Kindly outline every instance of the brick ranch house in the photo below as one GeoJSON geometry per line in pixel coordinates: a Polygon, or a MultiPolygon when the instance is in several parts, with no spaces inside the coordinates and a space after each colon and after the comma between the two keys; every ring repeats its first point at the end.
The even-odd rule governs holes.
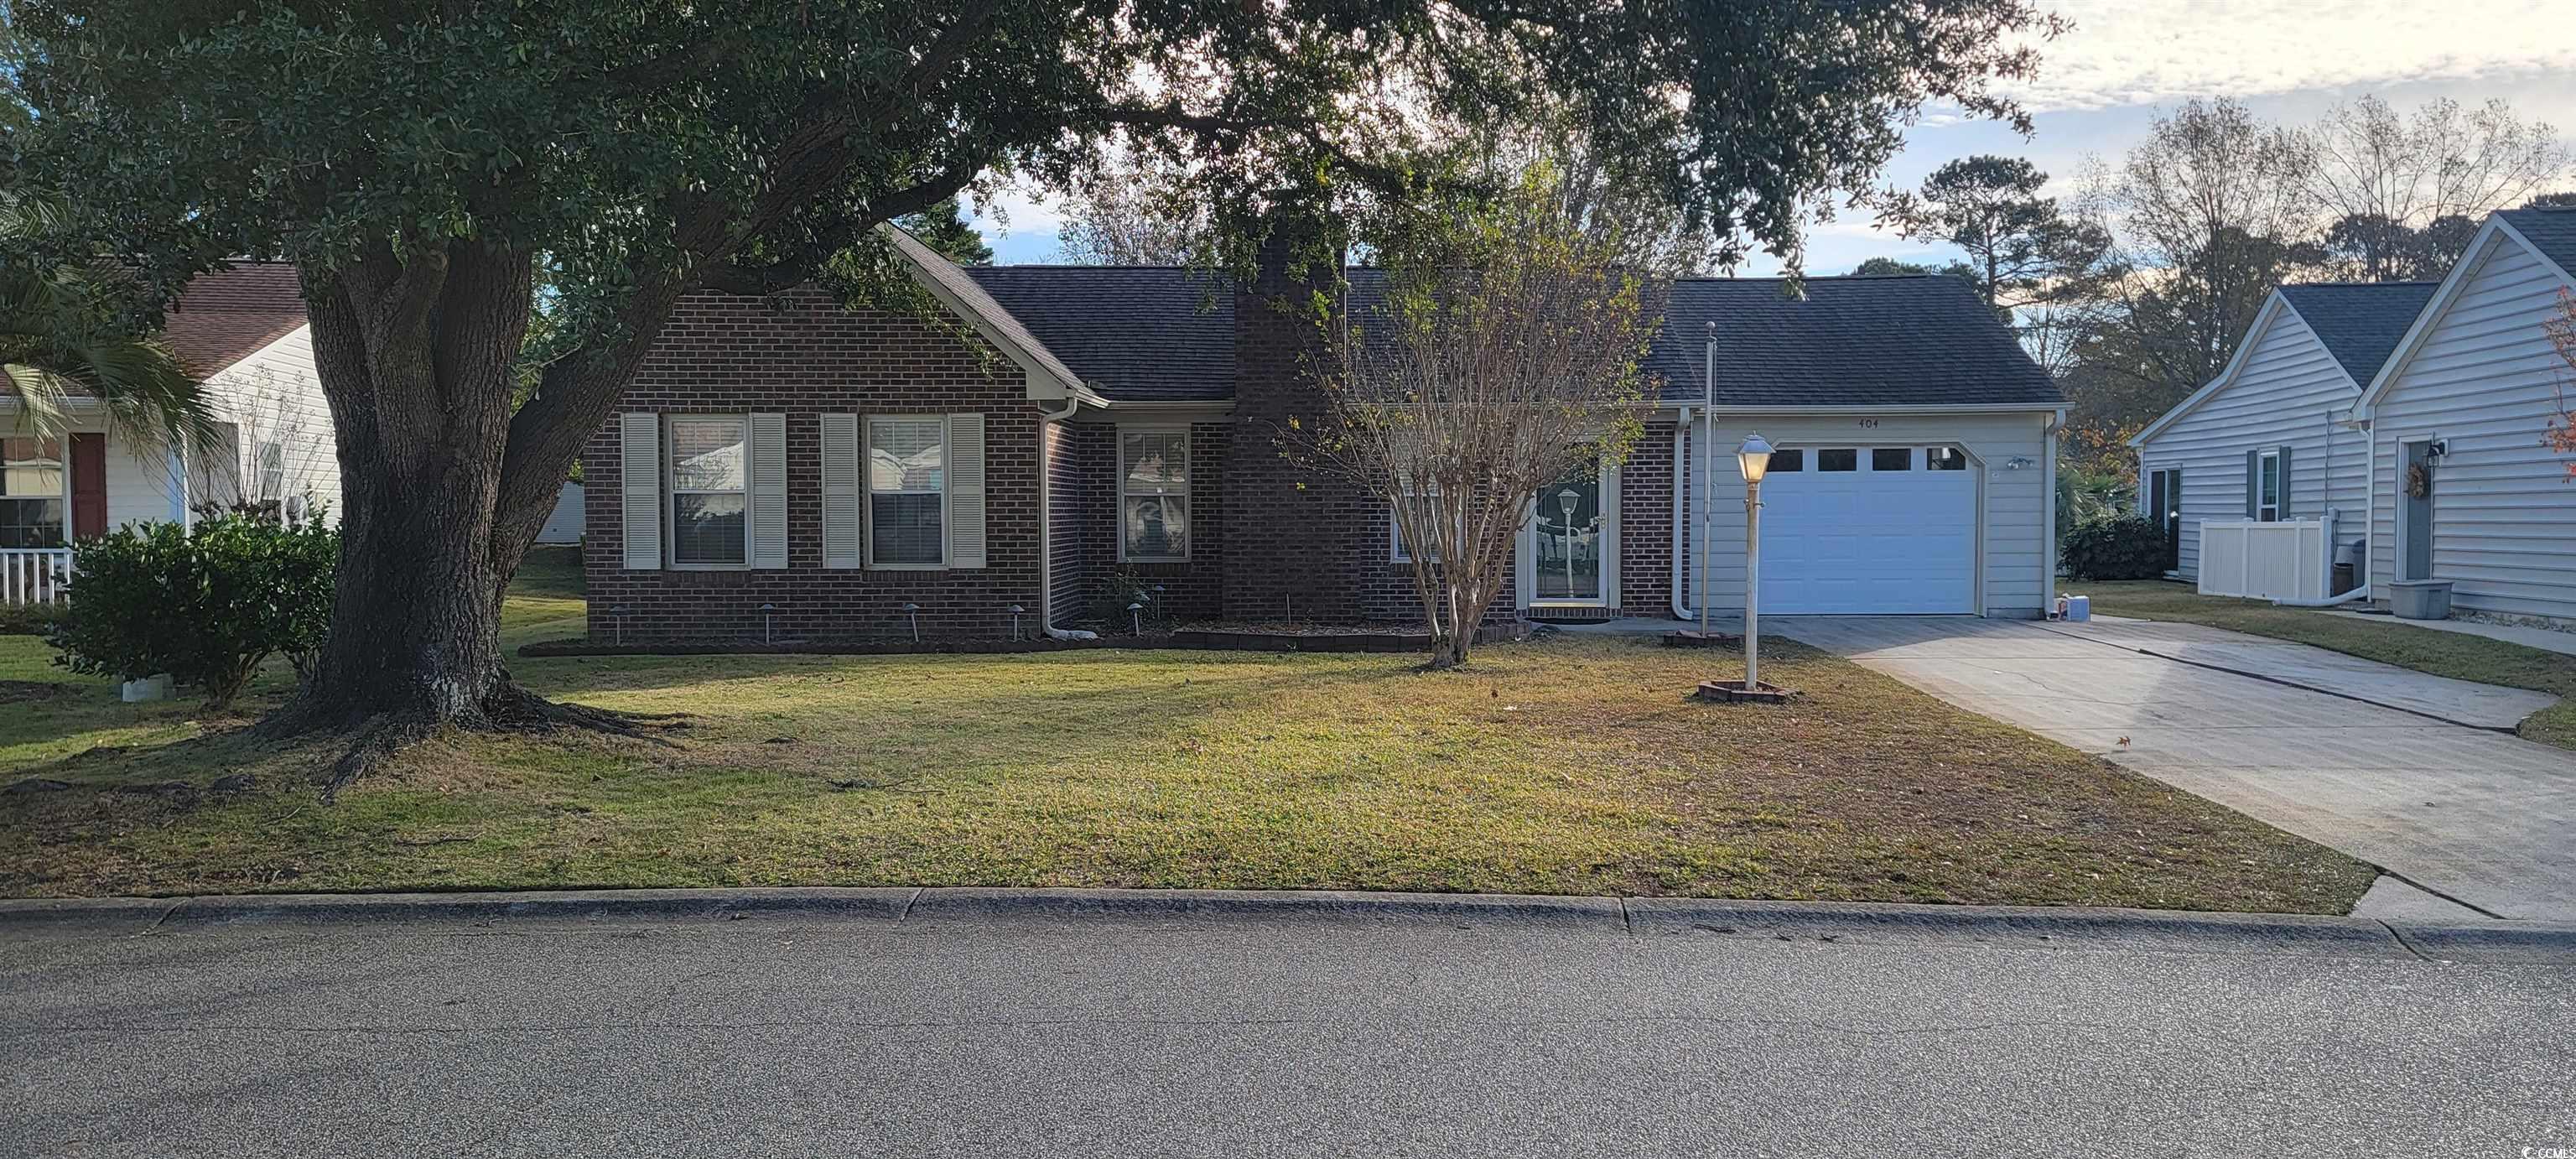
{"type": "MultiPolygon", "coordinates": [[[[1321,410],[1306,360],[1331,354],[1319,329],[1269,304],[1311,290],[1272,270],[1242,287],[1171,267],[957,266],[895,230],[895,249],[955,322],[856,310],[810,288],[762,299],[701,292],[684,303],[584,457],[589,635],[605,643],[904,639],[991,638],[1026,635],[1118,619],[1138,587],[1171,619],[1343,622],[1420,619],[1386,506],[1347,485],[1304,475],[1276,449],[1282,421],[1321,410]]],[[[1809,278],[1804,300],[1785,299],[1776,279],[1691,279],[1677,284],[1647,366],[1662,391],[1643,440],[1624,462],[1573,477],[1535,498],[1517,546],[1510,608],[1535,620],[1689,615],[1695,604],[1698,439],[1718,447],[1711,604],[1739,611],[1744,594],[1742,485],[1732,449],[1755,429],[1782,449],[1764,486],[1763,609],[1773,613],[2040,616],[2054,570],[2052,481],[2062,397],[1968,285],[1950,277],[1809,278]],[[1704,333],[1717,333],[1717,407],[1702,406],[1704,333]]]]}

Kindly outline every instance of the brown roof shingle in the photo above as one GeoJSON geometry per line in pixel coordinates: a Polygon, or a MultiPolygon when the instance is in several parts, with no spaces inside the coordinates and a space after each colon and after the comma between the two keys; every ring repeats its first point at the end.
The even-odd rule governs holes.
{"type": "Polygon", "coordinates": [[[295,268],[287,262],[240,263],[229,269],[202,274],[190,282],[165,316],[164,334],[190,373],[201,379],[211,377],[306,324],[307,318],[295,268]]]}

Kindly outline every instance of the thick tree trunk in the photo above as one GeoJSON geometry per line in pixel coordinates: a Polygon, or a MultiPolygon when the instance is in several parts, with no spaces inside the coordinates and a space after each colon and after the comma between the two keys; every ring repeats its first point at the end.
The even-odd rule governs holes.
{"type": "Polygon", "coordinates": [[[422,723],[486,722],[509,691],[499,651],[495,594],[508,576],[496,573],[493,541],[513,389],[512,367],[527,324],[532,272],[526,256],[473,244],[399,258],[380,254],[327,277],[308,276],[307,291],[318,375],[333,412],[342,478],[342,548],[330,637],[313,672],[281,719],[289,728],[353,728],[383,715],[422,723]]]}

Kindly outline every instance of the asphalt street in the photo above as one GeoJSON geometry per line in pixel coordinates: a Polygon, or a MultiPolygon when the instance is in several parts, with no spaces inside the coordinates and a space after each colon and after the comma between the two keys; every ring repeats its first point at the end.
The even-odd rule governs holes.
{"type": "Polygon", "coordinates": [[[899,922],[767,915],[748,918],[221,925],[149,932],[75,923],[0,928],[0,1154],[87,1156],[1416,1156],[2051,1155],[2517,1156],[2576,1146],[2576,968],[2565,961],[2479,964],[2329,947],[2140,946],[2067,937],[2040,948],[1954,939],[1757,935],[1716,925],[1643,932],[1439,920],[1149,919],[1028,915],[899,922]]]}

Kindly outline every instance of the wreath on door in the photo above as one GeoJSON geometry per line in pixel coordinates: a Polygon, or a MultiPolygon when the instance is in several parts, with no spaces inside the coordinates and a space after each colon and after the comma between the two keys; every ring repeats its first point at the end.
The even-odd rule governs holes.
{"type": "Polygon", "coordinates": [[[2431,477],[2428,467],[2422,463],[2415,463],[2408,466],[2406,478],[2406,492],[2409,497],[2419,499],[2428,498],[2431,490],[2431,477]]]}

